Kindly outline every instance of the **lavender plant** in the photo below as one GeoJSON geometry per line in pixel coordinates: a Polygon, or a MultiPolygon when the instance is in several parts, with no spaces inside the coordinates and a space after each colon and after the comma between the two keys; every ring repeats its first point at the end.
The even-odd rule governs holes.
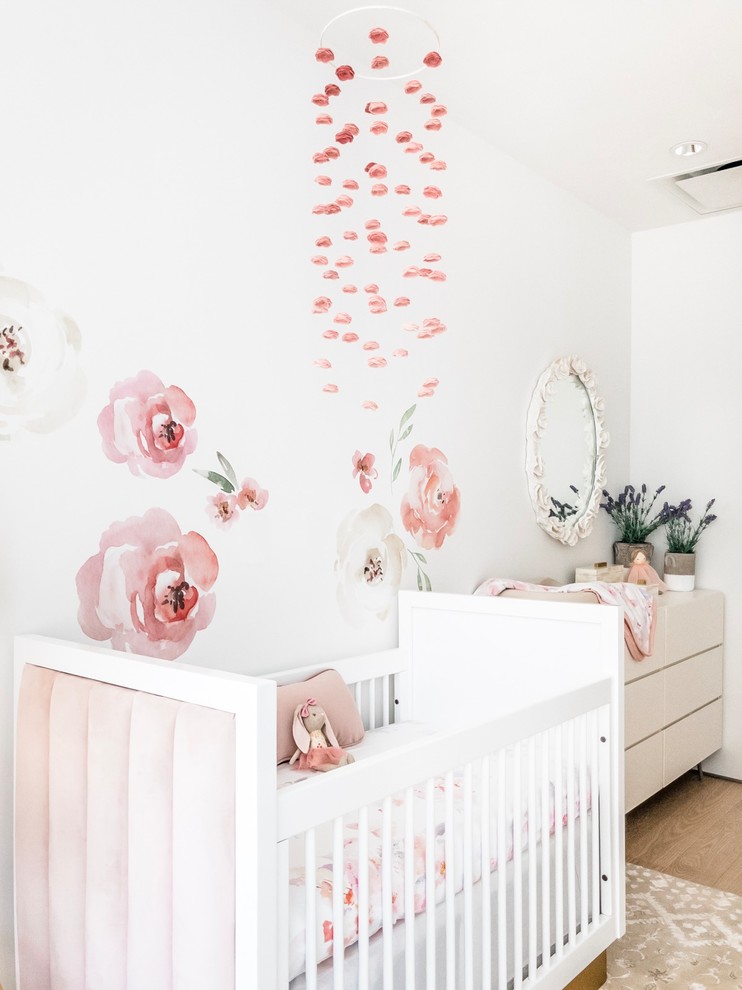
{"type": "Polygon", "coordinates": [[[711,499],[707,504],[699,522],[694,526],[689,514],[692,504],[690,499],[686,499],[676,506],[668,506],[668,518],[665,523],[668,551],[675,553],[693,553],[702,533],[718,517],[709,511],[715,503],[715,499],[711,499]]]}
{"type": "Polygon", "coordinates": [[[607,491],[603,489],[603,495],[606,501],[601,503],[600,507],[606,510],[620,532],[620,542],[637,543],[645,542],[648,536],[669,520],[670,507],[666,501],[661,508],[652,514],[656,500],[665,489],[664,485],[657,488],[653,495],[649,498],[647,486],[643,484],[638,491],[633,485],[627,485],[615,500],[607,491]]]}

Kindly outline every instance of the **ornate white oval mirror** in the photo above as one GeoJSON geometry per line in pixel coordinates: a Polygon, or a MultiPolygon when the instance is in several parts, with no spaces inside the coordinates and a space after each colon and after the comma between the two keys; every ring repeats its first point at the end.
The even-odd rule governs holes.
{"type": "Polygon", "coordinates": [[[610,440],[603,423],[603,401],[597,396],[595,377],[582,360],[574,355],[555,359],[539,378],[528,410],[526,467],[531,501],[538,523],[549,535],[567,545],[572,546],[591,532],[605,482],[605,450],[610,440]]]}

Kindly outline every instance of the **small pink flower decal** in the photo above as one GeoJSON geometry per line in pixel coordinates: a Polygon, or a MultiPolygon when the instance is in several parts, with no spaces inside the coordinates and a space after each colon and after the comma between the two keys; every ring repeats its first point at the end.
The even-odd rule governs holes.
{"type": "Polygon", "coordinates": [[[381,222],[377,219],[373,218],[366,221],[364,225],[366,229],[371,230],[377,229],[381,227],[381,222]]]}
{"type": "Polygon", "coordinates": [[[380,70],[388,68],[390,63],[388,58],[385,56],[377,56],[372,59],[371,66],[371,70],[380,70]]]}
{"type": "Polygon", "coordinates": [[[404,307],[410,305],[410,298],[403,296],[395,298],[394,303],[394,307],[404,307]]]}
{"type": "Polygon", "coordinates": [[[380,183],[374,184],[371,188],[371,196],[382,196],[388,194],[388,188],[385,184],[380,183]]]}
{"type": "Polygon", "coordinates": [[[362,349],[366,351],[378,350],[380,346],[378,342],[373,340],[365,342],[362,346],[362,349]]]}
{"type": "Polygon", "coordinates": [[[97,641],[110,640],[113,648],[169,660],[176,659],[190,646],[197,632],[209,626],[215,610],[215,596],[210,593],[218,574],[218,560],[206,540],[196,532],[182,533],[175,519],[163,509],[153,507],[142,516],[113,523],[100,539],[99,552],[87,560],[78,571],[76,582],[80,602],[78,620],[84,634],[97,641]]]}
{"type": "Polygon", "coordinates": [[[323,313],[327,313],[332,306],[332,302],[330,298],[325,296],[320,296],[315,299],[313,303],[313,313],[318,314],[323,313]]]}
{"type": "Polygon", "coordinates": [[[442,63],[442,57],[437,51],[432,51],[423,58],[423,62],[427,67],[432,68],[439,67],[442,63]]]}
{"type": "Polygon", "coordinates": [[[322,236],[316,239],[315,244],[317,247],[324,248],[332,246],[332,240],[327,236],[322,236]]]}
{"type": "Polygon", "coordinates": [[[412,133],[409,131],[400,131],[396,136],[396,143],[406,143],[412,141],[412,133]]]}
{"type": "Polygon", "coordinates": [[[440,119],[434,117],[425,122],[423,126],[426,130],[436,132],[440,131],[442,127],[442,123],[440,119]]]}
{"type": "Polygon", "coordinates": [[[400,348],[393,351],[392,356],[398,358],[406,358],[409,352],[405,348],[400,348]]]}
{"type": "Polygon", "coordinates": [[[416,154],[423,150],[423,145],[419,142],[410,142],[404,149],[405,153],[410,154],[416,154]]]}
{"type": "Polygon", "coordinates": [[[369,310],[371,314],[381,314],[387,312],[387,304],[383,297],[376,295],[371,295],[368,300],[369,310]]]}
{"type": "Polygon", "coordinates": [[[355,294],[357,291],[357,287],[352,284],[347,284],[342,287],[342,291],[345,293],[355,294]]]}
{"type": "Polygon", "coordinates": [[[336,340],[339,335],[338,331],[333,329],[329,329],[324,331],[322,335],[324,339],[331,340],[336,340]]]}
{"type": "Polygon", "coordinates": [[[333,123],[333,119],[331,115],[324,113],[326,114],[319,114],[315,119],[315,123],[319,125],[330,125],[333,123]]]}
{"type": "Polygon", "coordinates": [[[410,249],[410,245],[409,241],[403,240],[394,243],[393,249],[396,251],[401,251],[410,249]]]}
{"type": "Polygon", "coordinates": [[[434,117],[440,117],[444,116],[448,113],[446,106],[440,104],[436,104],[431,107],[430,113],[434,117]]]}
{"type": "Polygon", "coordinates": [[[410,454],[410,486],[408,494],[403,497],[401,505],[402,523],[423,549],[438,549],[454,531],[460,507],[460,494],[454,483],[446,456],[438,448],[429,448],[421,444],[413,448],[410,454]]]}
{"type": "Polygon", "coordinates": [[[339,95],[341,91],[339,87],[334,83],[326,84],[324,91],[326,96],[331,97],[335,97],[339,95]]]}
{"type": "Polygon", "coordinates": [[[372,400],[366,400],[361,403],[362,408],[371,411],[375,411],[379,408],[377,403],[372,400]]]}
{"type": "Polygon", "coordinates": [[[187,456],[196,448],[197,433],[192,428],[196,413],[195,406],[189,397],[177,386],[165,386],[161,380],[151,372],[142,371],[136,376],[118,383],[111,389],[109,403],[98,416],[98,425],[103,441],[103,450],[108,458],[117,463],[126,463],[132,474],[169,479],[181,469],[187,456]]]}
{"type": "Polygon", "coordinates": [[[328,383],[322,387],[322,391],[329,394],[335,394],[339,392],[339,388],[336,384],[328,383]]]}
{"type": "Polygon", "coordinates": [[[236,497],[237,504],[242,511],[249,508],[255,511],[259,511],[263,509],[267,503],[269,498],[269,492],[261,488],[255,480],[251,478],[244,478],[236,497]]]}
{"type": "Polygon", "coordinates": [[[369,114],[376,115],[386,114],[388,111],[388,107],[386,103],[382,101],[369,101],[365,107],[365,112],[369,114]]]}
{"type": "Polygon", "coordinates": [[[423,191],[423,195],[428,198],[435,199],[439,198],[443,195],[441,189],[436,186],[426,186],[423,191]]]}
{"type": "Polygon", "coordinates": [[[367,363],[369,368],[374,369],[378,369],[387,367],[387,360],[383,357],[373,357],[368,359],[367,363]]]}
{"type": "Polygon", "coordinates": [[[230,527],[239,517],[239,509],[235,496],[219,491],[216,495],[208,497],[206,511],[209,516],[220,526],[226,529],[230,527]]]}
{"type": "Polygon", "coordinates": [[[341,268],[348,267],[354,264],[353,258],[348,255],[343,255],[336,259],[335,263],[336,267],[341,268]]]}
{"type": "Polygon", "coordinates": [[[407,94],[413,94],[418,92],[422,88],[422,84],[417,80],[410,80],[404,87],[404,92],[407,94]]]}
{"type": "Polygon", "coordinates": [[[409,195],[411,191],[410,186],[405,184],[400,184],[395,187],[395,193],[402,195],[409,195]]]}
{"type": "Polygon", "coordinates": [[[423,164],[427,164],[431,163],[435,161],[435,157],[433,153],[429,152],[425,152],[420,154],[418,160],[423,164]]]}
{"type": "Polygon", "coordinates": [[[343,82],[348,81],[353,79],[355,74],[353,68],[348,65],[341,65],[336,70],[336,75],[339,81],[343,82]]]}
{"type": "Polygon", "coordinates": [[[379,292],[379,288],[378,284],[374,283],[368,283],[364,288],[364,292],[371,294],[375,294],[379,292]]]}
{"type": "Polygon", "coordinates": [[[354,136],[351,132],[344,128],[335,135],[335,140],[340,144],[346,144],[350,143],[354,140],[354,136]]]}
{"type": "Polygon", "coordinates": [[[322,63],[327,63],[333,61],[335,56],[333,52],[330,48],[322,47],[316,50],[315,55],[316,60],[322,63]]]}
{"type": "Polygon", "coordinates": [[[343,233],[343,238],[346,240],[353,241],[357,240],[358,236],[357,232],[350,230],[343,233]]]}
{"type": "Polygon", "coordinates": [[[447,169],[447,165],[445,161],[441,160],[434,160],[430,165],[430,169],[436,171],[444,171],[447,169]]]}
{"type": "Polygon", "coordinates": [[[368,173],[369,177],[381,179],[387,177],[387,168],[382,164],[370,162],[366,165],[364,170],[368,173]]]}
{"type": "Polygon", "coordinates": [[[359,190],[359,185],[357,181],[353,179],[347,179],[342,182],[342,187],[349,190],[359,190]]]}
{"type": "Polygon", "coordinates": [[[322,93],[323,94],[316,94],[312,96],[312,103],[319,107],[323,107],[328,106],[329,100],[326,94],[322,93]]]}
{"type": "Polygon", "coordinates": [[[372,481],[378,477],[378,470],[374,468],[375,459],[374,455],[368,453],[361,455],[360,451],[356,450],[352,458],[353,466],[353,478],[358,477],[361,489],[366,495],[372,490],[372,481]]]}
{"type": "Polygon", "coordinates": [[[311,258],[311,262],[316,265],[321,266],[326,266],[328,263],[328,258],[323,255],[316,255],[311,258]]]}
{"type": "Polygon", "coordinates": [[[388,130],[388,125],[385,121],[381,120],[376,120],[370,125],[369,129],[370,133],[376,135],[380,135],[385,134],[388,130]]]}
{"type": "Polygon", "coordinates": [[[387,42],[389,38],[389,34],[387,30],[380,27],[375,27],[369,33],[369,38],[373,44],[382,44],[387,42]]]}
{"type": "Polygon", "coordinates": [[[424,256],[423,260],[428,263],[440,261],[442,256],[437,253],[429,253],[424,256]]]}
{"type": "Polygon", "coordinates": [[[358,341],[359,335],[352,331],[350,331],[343,334],[341,338],[343,342],[348,343],[354,343],[358,341]]]}

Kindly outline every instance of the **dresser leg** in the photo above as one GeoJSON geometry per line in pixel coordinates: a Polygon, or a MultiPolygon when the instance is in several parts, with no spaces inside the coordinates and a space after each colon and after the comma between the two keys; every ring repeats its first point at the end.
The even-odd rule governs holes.
{"type": "Polygon", "coordinates": [[[699,781],[702,781],[704,777],[702,764],[703,763],[699,762],[696,767],[696,770],[698,775],[699,781]]]}

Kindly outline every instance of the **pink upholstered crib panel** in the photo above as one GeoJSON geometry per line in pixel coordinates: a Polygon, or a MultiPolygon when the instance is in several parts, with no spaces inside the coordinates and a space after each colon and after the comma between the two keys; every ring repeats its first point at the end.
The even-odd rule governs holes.
{"type": "Polygon", "coordinates": [[[234,716],[226,713],[26,665],[20,689],[17,728],[16,837],[16,893],[20,990],[203,990],[234,990],[234,716]],[[174,829],[174,820],[187,819],[174,829]]]}

